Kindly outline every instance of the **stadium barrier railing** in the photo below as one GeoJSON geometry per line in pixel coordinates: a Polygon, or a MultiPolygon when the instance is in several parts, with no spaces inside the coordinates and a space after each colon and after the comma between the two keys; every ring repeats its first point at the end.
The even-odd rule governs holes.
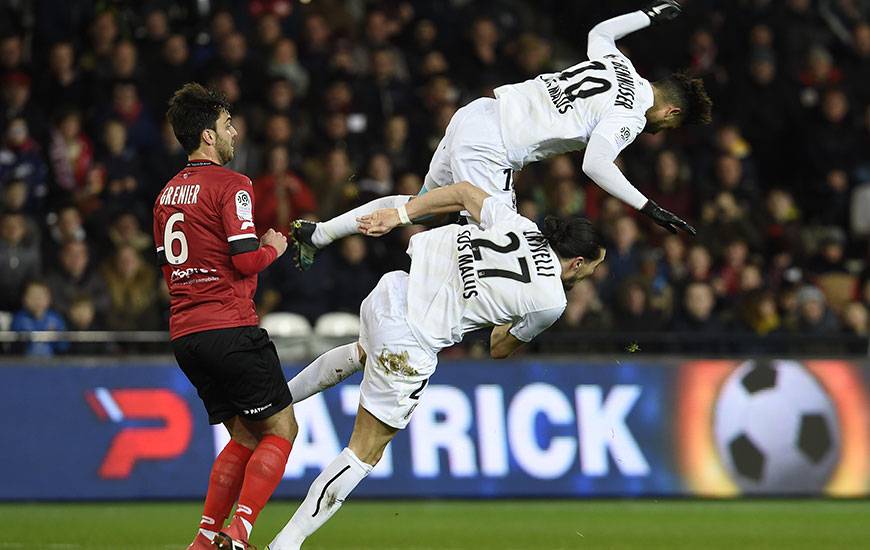
{"type": "MultiPolygon", "coordinates": [[[[600,355],[640,354],[645,356],[676,355],[715,357],[798,355],[808,357],[870,357],[870,337],[841,334],[828,335],[810,334],[771,334],[763,336],[731,332],[699,333],[664,332],[580,331],[571,332],[554,331],[542,333],[529,347],[529,352],[550,355],[589,353],[600,355]]],[[[31,343],[69,343],[71,348],[61,353],[74,355],[133,354],[171,354],[168,333],[163,331],[38,331],[30,332],[0,331],[0,350],[6,356],[27,355],[27,345],[31,343]]],[[[301,360],[314,357],[335,346],[353,341],[355,337],[351,335],[340,337],[311,335],[303,337],[272,337],[284,360],[301,360]]],[[[488,334],[484,331],[467,338],[466,347],[485,344],[488,334]]]]}

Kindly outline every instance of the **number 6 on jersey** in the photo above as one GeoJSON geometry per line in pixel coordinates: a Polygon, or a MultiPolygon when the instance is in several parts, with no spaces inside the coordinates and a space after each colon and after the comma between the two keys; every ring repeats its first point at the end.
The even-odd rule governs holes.
{"type": "Polygon", "coordinates": [[[168,219],[164,231],[164,250],[166,258],[169,264],[176,265],[183,264],[188,258],[189,251],[186,236],[180,229],[173,230],[174,225],[178,222],[184,222],[184,214],[180,212],[172,214],[168,219]],[[176,240],[180,243],[178,256],[174,251],[174,243],[176,240]]]}

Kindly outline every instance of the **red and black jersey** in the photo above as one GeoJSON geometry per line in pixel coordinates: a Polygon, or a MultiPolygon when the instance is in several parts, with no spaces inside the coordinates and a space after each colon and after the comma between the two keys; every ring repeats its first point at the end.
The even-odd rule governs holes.
{"type": "Polygon", "coordinates": [[[208,161],[190,161],[160,192],[154,204],[154,238],[158,257],[171,295],[170,338],[175,339],[188,334],[214,329],[258,325],[253,299],[257,284],[257,273],[245,275],[234,266],[231,256],[256,251],[260,246],[253,219],[254,197],[251,180],[245,176],[208,161]]]}

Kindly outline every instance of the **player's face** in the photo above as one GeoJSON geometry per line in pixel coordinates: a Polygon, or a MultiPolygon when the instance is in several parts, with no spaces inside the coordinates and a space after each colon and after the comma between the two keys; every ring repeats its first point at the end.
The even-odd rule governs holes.
{"type": "Polygon", "coordinates": [[[576,263],[572,264],[572,268],[573,273],[570,273],[568,279],[564,281],[566,289],[570,289],[578,282],[592,275],[600,264],[604,261],[606,254],[606,250],[601,247],[599,257],[591,260],[584,258],[575,259],[576,263]]]}
{"type": "Polygon", "coordinates": [[[222,111],[216,122],[216,133],[215,148],[219,157],[221,164],[226,164],[232,160],[234,152],[234,140],[237,134],[236,130],[232,125],[231,116],[228,112],[222,111]]]}

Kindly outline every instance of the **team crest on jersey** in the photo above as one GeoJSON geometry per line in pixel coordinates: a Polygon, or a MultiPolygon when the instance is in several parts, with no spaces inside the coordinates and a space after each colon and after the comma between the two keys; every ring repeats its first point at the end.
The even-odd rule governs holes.
{"type": "Polygon", "coordinates": [[[619,132],[619,136],[623,142],[627,142],[630,138],[631,137],[631,133],[628,127],[622,127],[619,132]]]}
{"type": "Polygon", "coordinates": [[[241,220],[252,220],[252,201],[249,193],[243,190],[236,192],[235,199],[237,217],[241,220]]]}

